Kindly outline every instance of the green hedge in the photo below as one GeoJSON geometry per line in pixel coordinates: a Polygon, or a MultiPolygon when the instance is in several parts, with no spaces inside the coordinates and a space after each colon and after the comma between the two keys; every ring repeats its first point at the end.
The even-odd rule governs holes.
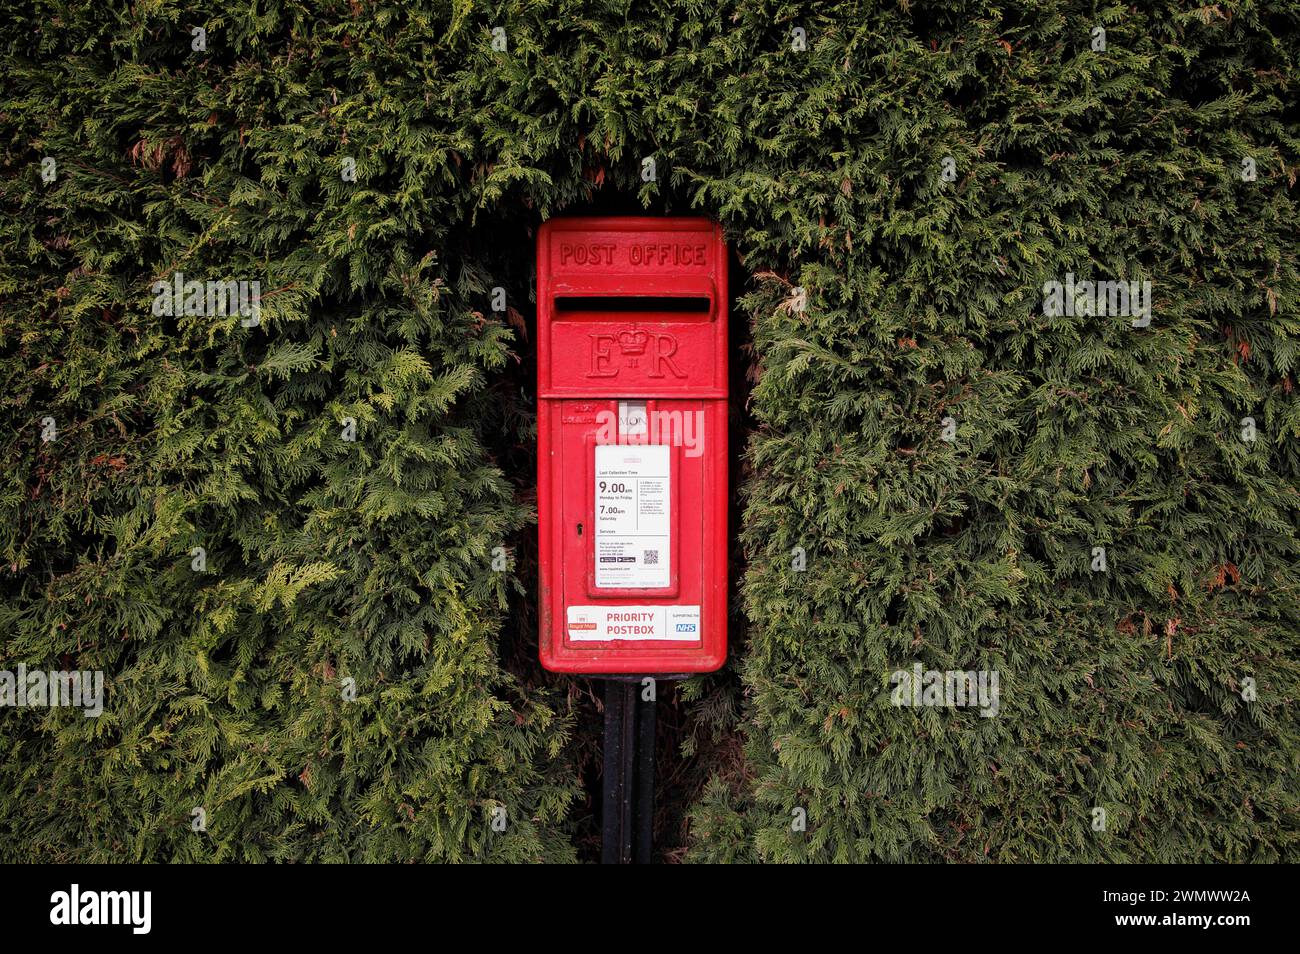
{"type": "Polygon", "coordinates": [[[544,218],[577,208],[708,214],[720,219],[745,268],[735,321],[753,337],[748,361],[737,622],[731,669],[685,686],[695,757],[717,760],[690,813],[693,860],[1293,861],[1299,858],[1300,405],[1296,396],[1300,8],[1296,4],[888,3],[322,3],[96,5],[38,2],[7,10],[2,30],[0,288],[0,665],[104,670],[104,716],[63,709],[0,709],[0,853],[9,860],[568,860],[590,815],[578,750],[598,729],[566,679],[542,677],[516,630],[533,606],[529,239],[544,218]],[[922,669],[998,671],[1000,711],[891,706],[891,672],[922,669]],[[1066,275],[1153,283],[1150,327],[1121,316],[1050,316],[1043,285],[1066,275]],[[185,278],[261,282],[260,325],[230,315],[155,315],[154,281],[185,278]]]}

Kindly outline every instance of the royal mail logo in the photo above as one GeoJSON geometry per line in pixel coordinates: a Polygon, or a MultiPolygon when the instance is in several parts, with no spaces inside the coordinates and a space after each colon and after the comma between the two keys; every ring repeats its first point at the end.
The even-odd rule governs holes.
{"type": "Polygon", "coordinates": [[[590,365],[586,376],[593,378],[617,377],[623,367],[638,368],[642,359],[646,358],[645,375],[653,379],[670,376],[681,379],[687,376],[673,360],[679,346],[676,336],[665,332],[651,332],[641,329],[632,328],[615,333],[590,333],[590,365]]]}

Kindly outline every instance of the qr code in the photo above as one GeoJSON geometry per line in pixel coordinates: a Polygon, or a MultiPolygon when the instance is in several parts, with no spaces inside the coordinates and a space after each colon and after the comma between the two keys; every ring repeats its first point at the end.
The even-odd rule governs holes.
{"type": "Polygon", "coordinates": [[[647,549],[643,551],[643,563],[648,566],[657,565],[659,561],[659,553],[658,549],[647,549]]]}

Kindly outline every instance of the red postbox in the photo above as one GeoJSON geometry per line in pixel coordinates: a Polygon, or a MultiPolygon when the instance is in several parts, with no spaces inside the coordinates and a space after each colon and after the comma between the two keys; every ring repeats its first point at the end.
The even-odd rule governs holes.
{"type": "Polygon", "coordinates": [[[537,282],[539,551],[541,590],[539,653],[542,664],[552,671],[598,674],[707,672],[722,666],[726,653],[728,463],[727,458],[728,334],[727,254],[720,227],[704,218],[562,218],[545,223],[539,232],[537,282]]]}

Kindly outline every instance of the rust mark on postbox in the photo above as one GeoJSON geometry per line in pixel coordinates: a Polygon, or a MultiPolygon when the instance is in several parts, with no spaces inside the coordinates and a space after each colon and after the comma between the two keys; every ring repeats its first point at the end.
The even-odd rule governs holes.
{"type": "Polygon", "coordinates": [[[705,218],[614,217],[558,219],[545,223],[539,232],[537,281],[539,544],[542,606],[539,656],[547,670],[591,674],[687,673],[713,671],[726,661],[728,463],[727,459],[727,254],[720,227],[705,218]]]}

